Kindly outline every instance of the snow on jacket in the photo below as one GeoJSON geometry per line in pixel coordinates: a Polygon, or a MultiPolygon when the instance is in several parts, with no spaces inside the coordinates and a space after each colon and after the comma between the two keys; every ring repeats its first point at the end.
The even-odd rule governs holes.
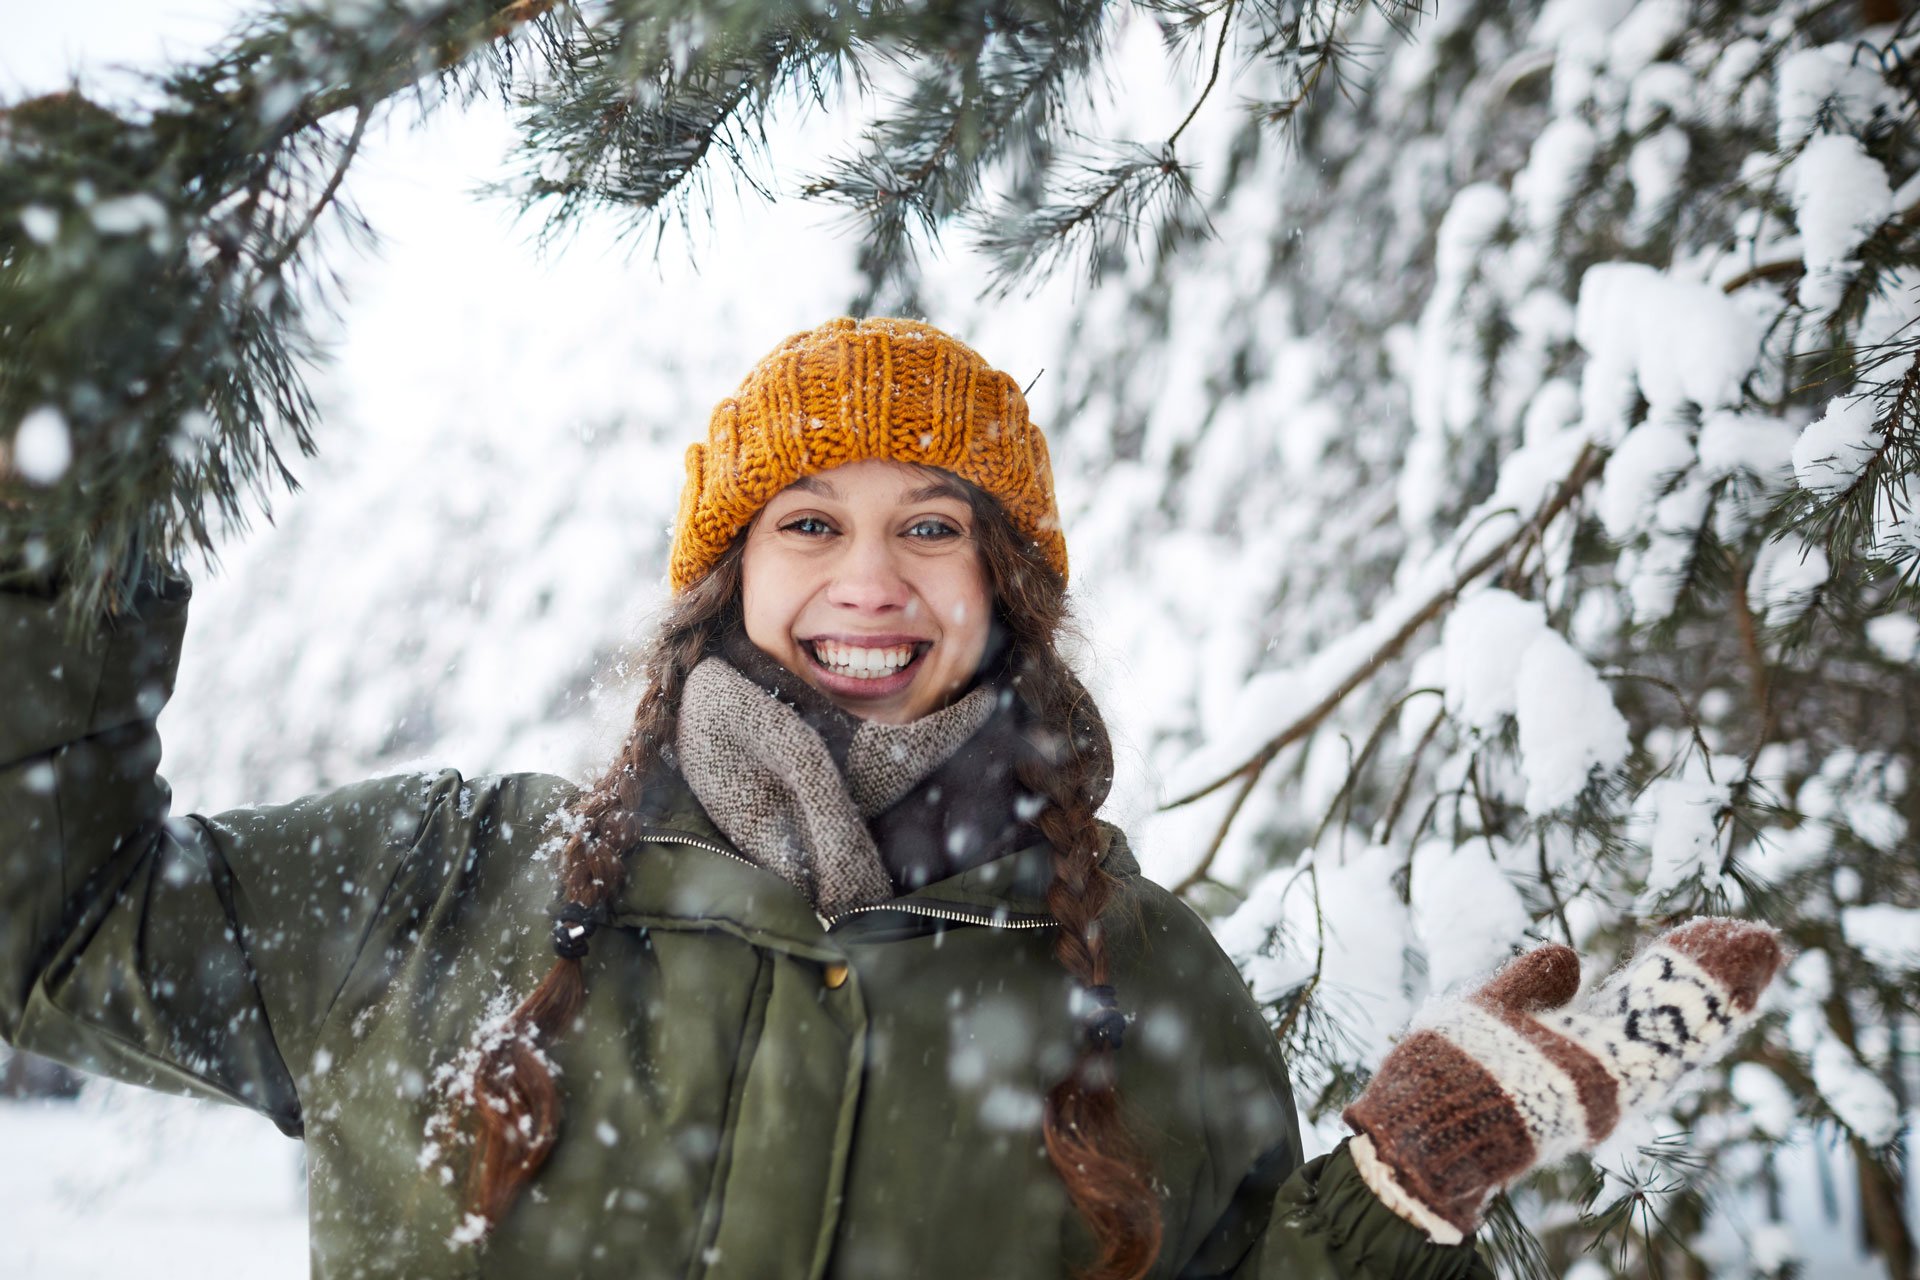
{"type": "MultiPolygon", "coordinates": [[[[479,1028],[533,987],[553,962],[549,928],[556,815],[576,792],[560,778],[521,774],[468,780],[453,772],[381,778],[280,805],[171,817],[154,722],[172,686],[189,591],[180,581],[145,595],[134,613],[75,642],[60,600],[0,594],[0,1037],[13,1045],[125,1080],[249,1106],[307,1143],[314,1276],[479,1277],[1063,1277],[1090,1255],[1090,1240],[1044,1153],[1041,1101],[1075,1057],[1069,979],[1053,958],[1045,847],[1026,849],[873,907],[823,920],[788,883],[740,858],[672,774],[654,788],[627,886],[586,960],[588,995],[579,1029],[552,1047],[566,1109],[555,1154],[483,1247],[466,1242],[457,1145],[436,1118],[479,1028]]],[[[1239,976],[1194,913],[1141,875],[1121,836],[1110,828],[1105,864],[1127,887],[1107,920],[1115,984],[1133,1021],[1120,1059],[1121,1093],[1162,1195],[1166,1240],[1156,1277],[1486,1277],[1471,1247],[1437,1248],[1367,1193],[1344,1150],[1304,1165],[1284,1061],[1239,976]]]]}

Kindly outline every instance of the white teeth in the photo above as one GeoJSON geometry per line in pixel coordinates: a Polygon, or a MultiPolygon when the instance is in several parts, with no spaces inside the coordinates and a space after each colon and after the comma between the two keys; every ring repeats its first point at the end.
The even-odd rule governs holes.
{"type": "Polygon", "coordinates": [[[814,653],[822,665],[836,674],[852,678],[875,679],[896,673],[913,659],[914,646],[910,644],[881,649],[856,647],[833,642],[817,641],[813,643],[814,653]]]}

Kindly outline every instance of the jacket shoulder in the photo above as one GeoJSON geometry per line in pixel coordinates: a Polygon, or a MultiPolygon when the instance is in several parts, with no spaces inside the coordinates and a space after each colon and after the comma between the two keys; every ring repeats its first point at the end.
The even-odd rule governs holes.
{"type": "Polygon", "coordinates": [[[1149,975],[1156,974],[1183,985],[1202,984],[1196,994],[1203,994],[1258,1016],[1248,989],[1236,966],[1222,949],[1207,922],[1184,901],[1142,872],[1123,833],[1103,823],[1109,846],[1102,865],[1119,882],[1120,890],[1109,912],[1109,951],[1117,963],[1142,965],[1149,975]]]}
{"type": "Polygon", "coordinates": [[[553,818],[574,800],[579,788],[550,773],[494,773],[471,778],[457,770],[428,770],[415,773],[392,773],[309,794],[282,804],[252,804],[194,820],[230,838],[254,844],[315,844],[315,853],[322,846],[405,850],[430,839],[476,844],[523,839],[526,824],[553,818]]]}
{"type": "Polygon", "coordinates": [[[381,776],[310,794],[285,804],[252,806],[172,821],[182,837],[202,841],[245,892],[242,927],[262,989],[286,1026],[319,1028],[331,1015],[382,993],[414,949],[458,938],[497,947],[503,935],[537,934],[553,893],[552,856],[562,839],[567,805],[578,791],[564,779],[535,772],[468,777],[455,768],[381,776]]]}

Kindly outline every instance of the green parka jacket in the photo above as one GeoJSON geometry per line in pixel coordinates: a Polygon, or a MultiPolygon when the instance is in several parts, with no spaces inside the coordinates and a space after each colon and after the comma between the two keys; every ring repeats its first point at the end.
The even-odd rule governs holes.
{"type": "MultiPolygon", "coordinates": [[[[616,911],[591,942],[584,1017],[552,1050],[566,1103],[562,1134],[549,1163],[483,1247],[465,1243],[454,1145],[434,1119],[480,1027],[531,989],[550,967],[555,815],[574,790],[551,776],[382,778],[282,805],[171,818],[154,722],[171,688],[189,589],[175,581],[85,642],[68,641],[61,601],[0,594],[0,1036],[12,1044],[121,1079],[234,1102],[261,1112],[308,1145],[314,1275],[321,1277],[930,1277],[1064,1278],[1090,1243],[1041,1147],[1041,1100],[1075,1054],[1068,979],[1053,958],[1044,848],[1011,855],[879,906],[823,920],[793,888],[734,853],[682,784],[658,787],[616,911]]],[[[1259,1011],[1199,918],[1143,877],[1116,831],[1105,863],[1130,889],[1109,922],[1116,989],[1133,1020],[1120,1061],[1122,1096],[1163,1198],[1166,1241],[1156,1277],[1484,1277],[1471,1246],[1436,1248],[1367,1193],[1344,1150],[1304,1165],[1285,1067],[1259,1011]]]]}

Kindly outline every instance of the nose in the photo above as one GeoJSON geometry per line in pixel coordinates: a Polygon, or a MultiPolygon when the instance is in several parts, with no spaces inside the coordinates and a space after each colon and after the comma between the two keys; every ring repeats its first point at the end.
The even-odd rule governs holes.
{"type": "Polygon", "coordinates": [[[844,537],[841,554],[835,560],[827,595],[829,604],[868,612],[884,612],[905,607],[911,598],[911,588],[902,572],[893,538],[882,532],[860,532],[844,537]]]}

